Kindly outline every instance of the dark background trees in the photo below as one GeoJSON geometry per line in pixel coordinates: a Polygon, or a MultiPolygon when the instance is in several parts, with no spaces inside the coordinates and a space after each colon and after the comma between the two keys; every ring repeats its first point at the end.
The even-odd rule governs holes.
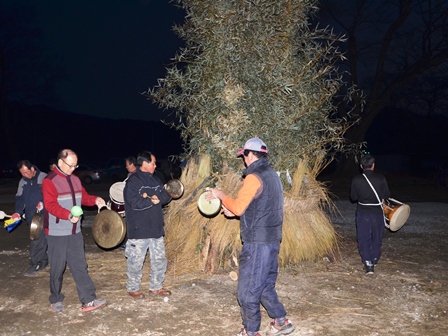
{"type": "MultiPolygon", "coordinates": [[[[359,118],[359,122],[347,131],[345,135],[348,143],[359,143],[367,140],[372,125],[377,117],[382,113],[390,115],[398,111],[407,118],[420,120],[422,117],[412,117],[414,113],[426,116],[426,124],[429,130],[435,126],[438,118],[444,119],[442,115],[446,115],[446,99],[447,89],[440,77],[433,75],[446,73],[448,57],[448,35],[447,22],[448,2],[443,0],[351,0],[345,1],[323,0],[321,4],[321,13],[320,20],[335,27],[335,31],[345,35],[348,41],[340,46],[346,53],[346,61],[340,64],[341,69],[346,70],[345,79],[349,87],[355,88],[352,102],[347,103],[341,99],[335,102],[340,105],[338,110],[342,115],[349,110],[353,114],[345,117],[359,118]],[[349,104],[354,104],[348,109],[349,104]]],[[[411,142],[413,136],[421,135],[421,142],[427,142],[427,146],[400,148],[396,148],[396,153],[401,153],[405,150],[415,152],[435,149],[437,144],[430,138],[431,132],[422,133],[419,124],[406,139],[411,142]]],[[[338,172],[350,175],[357,169],[352,156],[339,163],[338,172]]],[[[370,134],[371,139],[370,143],[375,142],[375,137],[380,137],[382,128],[377,126],[375,134],[370,134]]],[[[398,119],[395,133],[405,125],[398,119]]],[[[391,140],[396,134],[391,133],[391,140]]]]}

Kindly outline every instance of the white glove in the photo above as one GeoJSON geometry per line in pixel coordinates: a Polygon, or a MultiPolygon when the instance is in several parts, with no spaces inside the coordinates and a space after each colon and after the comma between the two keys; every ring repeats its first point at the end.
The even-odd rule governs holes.
{"type": "Polygon", "coordinates": [[[0,211],[0,220],[4,219],[6,216],[5,212],[4,211],[0,211]]]}

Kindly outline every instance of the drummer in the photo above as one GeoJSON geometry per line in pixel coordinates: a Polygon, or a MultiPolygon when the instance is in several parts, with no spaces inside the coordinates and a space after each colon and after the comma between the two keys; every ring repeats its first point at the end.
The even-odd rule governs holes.
{"type": "Polygon", "coordinates": [[[130,156],[125,158],[125,166],[128,172],[127,178],[124,180],[126,181],[129,176],[134,173],[135,173],[137,169],[136,164],[137,166],[137,161],[135,157],[134,156],[130,156]]]}
{"type": "MultiPolygon", "coordinates": [[[[42,185],[42,181],[47,175],[46,173],[42,172],[34,165],[27,160],[22,160],[18,162],[17,166],[22,177],[20,180],[15,198],[15,212],[12,216],[12,218],[19,219],[24,212],[25,214],[25,218],[29,226],[36,210],[36,209],[45,213],[45,210],[43,206],[42,185]]],[[[38,239],[30,241],[30,247],[29,254],[30,264],[27,270],[24,274],[26,276],[34,276],[46,269],[48,265],[47,246],[47,241],[45,235],[41,234],[38,239]]]]}
{"type": "Polygon", "coordinates": [[[375,158],[370,155],[361,156],[360,167],[364,171],[353,178],[351,186],[350,199],[353,203],[357,202],[356,218],[357,236],[358,250],[365,268],[366,274],[374,274],[374,267],[378,262],[381,256],[381,250],[383,233],[385,225],[385,221],[382,206],[382,200],[388,199],[390,195],[388,184],[384,176],[374,172],[375,164],[375,158]]]}

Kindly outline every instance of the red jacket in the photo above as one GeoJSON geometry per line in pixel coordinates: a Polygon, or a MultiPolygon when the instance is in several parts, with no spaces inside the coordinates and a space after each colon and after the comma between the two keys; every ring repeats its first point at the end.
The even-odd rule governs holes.
{"type": "Polygon", "coordinates": [[[49,173],[42,183],[42,191],[45,208],[47,212],[44,218],[44,226],[46,235],[59,236],[63,236],[75,234],[81,231],[81,220],[74,224],[70,222],[69,218],[70,214],[71,208],[76,205],[94,206],[97,198],[98,197],[88,194],[82,185],[80,179],[75,175],[65,175],[57,166],[53,171],[49,173]]]}

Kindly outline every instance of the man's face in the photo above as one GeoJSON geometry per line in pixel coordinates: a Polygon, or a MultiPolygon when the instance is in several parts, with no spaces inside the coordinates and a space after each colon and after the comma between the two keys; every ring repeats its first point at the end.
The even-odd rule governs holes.
{"type": "Polygon", "coordinates": [[[63,172],[67,175],[71,175],[73,172],[77,167],[78,163],[78,159],[76,155],[70,154],[64,159],[62,159],[62,158],[58,160],[58,166],[62,172],[63,172]]]}
{"type": "Polygon", "coordinates": [[[247,156],[243,155],[244,162],[246,167],[249,167],[251,163],[253,163],[254,154],[250,151],[249,151],[247,156]]]}
{"type": "Polygon", "coordinates": [[[34,167],[30,167],[32,168],[30,169],[24,165],[19,169],[19,171],[23,177],[30,179],[36,174],[34,167]]]}
{"type": "Polygon", "coordinates": [[[141,167],[141,169],[143,172],[147,172],[153,174],[157,166],[156,165],[156,157],[153,155],[151,155],[151,162],[143,161],[143,163],[141,167]]]}
{"type": "Polygon", "coordinates": [[[129,173],[134,173],[136,169],[135,165],[131,163],[127,160],[126,161],[126,168],[129,173]]]}

